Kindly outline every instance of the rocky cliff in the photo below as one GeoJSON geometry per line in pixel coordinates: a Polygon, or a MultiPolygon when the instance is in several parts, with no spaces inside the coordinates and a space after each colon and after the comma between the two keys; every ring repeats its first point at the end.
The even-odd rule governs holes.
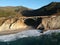
{"type": "Polygon", "coordinates": [[[33,9],[25,8],[25,7],[20,7],[19,5],[18,7],[0,7],[0,31],[5,31],[5,30],[17,30],[17,29],[26,29],[26,28],[29,28],[30,25],[32,28],[41,29],[41,30],[48,30],[48,29],[60,29],[60,20],[59,19],[60,19],[60,2],[52,2],[49,4],[43,7],[35,10],[32,10],[33,9]],[[42,16],[41,18],[37,18],[37,19],[31,18],[31,19],[27,19],[25,20],[18,17],[26,17],[27,18],[27,17],[33,17],[33,16],[42,16]],[[47,16],[47,17],[44,17],[44,16],[47,16]],[[43,19],[42,17],[44,17],[43,19]],[[10,18],[9,18],[10,17],[10,18]],[[13,17],[13,18],[12,17],[13,17]]]}
{"type": "Polygon", "coordinates": [[[60,29],[60,16],[56,16],[54,17],[50,17],[44,18],[43,17],[42,22],[37,28],[42,29],[40,28],[44,28],[44,30],[49,30],[56,29],[60,29]]]}
{"type": "Polygon", "coordinates": [[[5,18],[1,17],[0,20],[0,31],[10,30],[23,29],[27,28],[28,26],[25,24],[23,19],[15,18],[5,18]]]}
{"type": "Polygon", "coordinates": [[[32,19],[25,17],[28,18],[24,20],[24,19],[20,17],[18,18],[13,17],[15,18],[7,18],[1,17],[0,20],[0,31],[11,30],[24,29],[29,29],[31,25],[32,28],[43,30],[47,30],[51,29],[49,30],[56,29],[60,29],[60,16],[48,16],[50,17],[39,18],[35,20],[34,18],[32,19]],[[26,21],[26,22],[25,23],[25,21],[26,21]]]}

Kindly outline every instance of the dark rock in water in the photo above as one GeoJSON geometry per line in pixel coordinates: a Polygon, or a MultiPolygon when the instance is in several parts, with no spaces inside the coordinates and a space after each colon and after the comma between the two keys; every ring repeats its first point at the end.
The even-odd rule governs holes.
{"type": "Polygon", "coordinates": [[[37,29],[41,30],[41,33],[43,33],[44,27],[41,23],[37,28],[37,29]]]}

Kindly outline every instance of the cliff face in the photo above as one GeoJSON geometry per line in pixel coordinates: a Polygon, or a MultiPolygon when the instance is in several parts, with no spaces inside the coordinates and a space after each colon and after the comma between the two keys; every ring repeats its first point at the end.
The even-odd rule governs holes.
{"type": "Polygon", "coordinates": [[[44,30],[49,30],[56,29],[60,29],[60,16],[55,16],[57,17],[50,17],[44,18],[43,17],[42,22],[37,28],[44,28],[44,30]]]}
{"type": "MultiPolygon", "coordinates": [[[[60,29],[60,16],[54,16],[56,17],[52,16],[50,17],[38,18],[35,22],[33,19],[29,19],[29,18],[25,20],[20,18],[0,18],[0,31],[11,30],[24,29],[29,29],[31,27],[29,27],[30,25],[33,29],[33,27],[37,29],[45,30],[49,30],[50,28],[50,30],[55,29],[60,29]],[[26,22],[25,23],[25,21],[26,21],[26,22]],[[26,23],[27,23],[27,24],[26,25],[26,23]]],[[[27,18],[27,17],[26,16],[26,18],[27,18]]]]}
{"type": "Polygon", "coordinates": [[[42,30],[55,29],[60,29],[60,2],[53,2],[41,8],[34,10],[24,7],[19,7],[21,6],[15,7],[0,7],[0,31],[9,30],[23,29],[25,29],[30,26],[34,28],[41,29],[42,30]],[[33,18],[26,20],[21,19],[17,18],[14,17],[18,17],[25,17],[23,16],[27,17],[26,16],[30,17],[30,16],[34,17],[32,16],[49,16],[46,18],[41,18],[43,17],[36,19],[31,19],[33,18]],[[52,16],[56,16],[57,17],[52,17],[52,16]],[[8,18],[6,18],[7,16],[8,18]],[[10,17],[11,18],[9,18],[9,17],[10,17]],[[12,18],[13,17],[15,18],[12,18]],[[28,27],[28,25],[29,25],[29,26],[28,27]]]}
{"type": "Polygon", "coordinates": [[[6,18],[2,19],[4,18],[1,18],[2,22],[1,20],[0,27],[0,31],[10,30],[23,29],[27,28],[28,26],[25,24],[23,19],[15,18],[8,19],[6,18]]]}

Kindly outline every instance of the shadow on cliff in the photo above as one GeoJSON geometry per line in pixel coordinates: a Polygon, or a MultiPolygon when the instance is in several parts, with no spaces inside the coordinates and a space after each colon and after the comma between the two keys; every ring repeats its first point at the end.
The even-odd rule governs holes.
{"type": "Polygon", "coordinates": [[[36,20],[34,19],[29,18],[27,19],[23,22],[29,26],[31,26],[36,29],[38,25],[42,23],[42,18],[37,18],[36,20]]]}

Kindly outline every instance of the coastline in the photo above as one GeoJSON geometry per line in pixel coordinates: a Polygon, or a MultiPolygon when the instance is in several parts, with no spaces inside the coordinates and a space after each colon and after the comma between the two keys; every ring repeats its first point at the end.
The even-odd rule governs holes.
{"type": "MultiPolygon", "coordinates": [[[[29,29],[16,29],[16,30],[5,30],[5,31],[0,31],[0,37],[1,35],[9,35],[9,34],[14,34],[19,32],[21,32],[29,29]]],[[[30,30],[30,29],[29,30],[30,30]]]]}

